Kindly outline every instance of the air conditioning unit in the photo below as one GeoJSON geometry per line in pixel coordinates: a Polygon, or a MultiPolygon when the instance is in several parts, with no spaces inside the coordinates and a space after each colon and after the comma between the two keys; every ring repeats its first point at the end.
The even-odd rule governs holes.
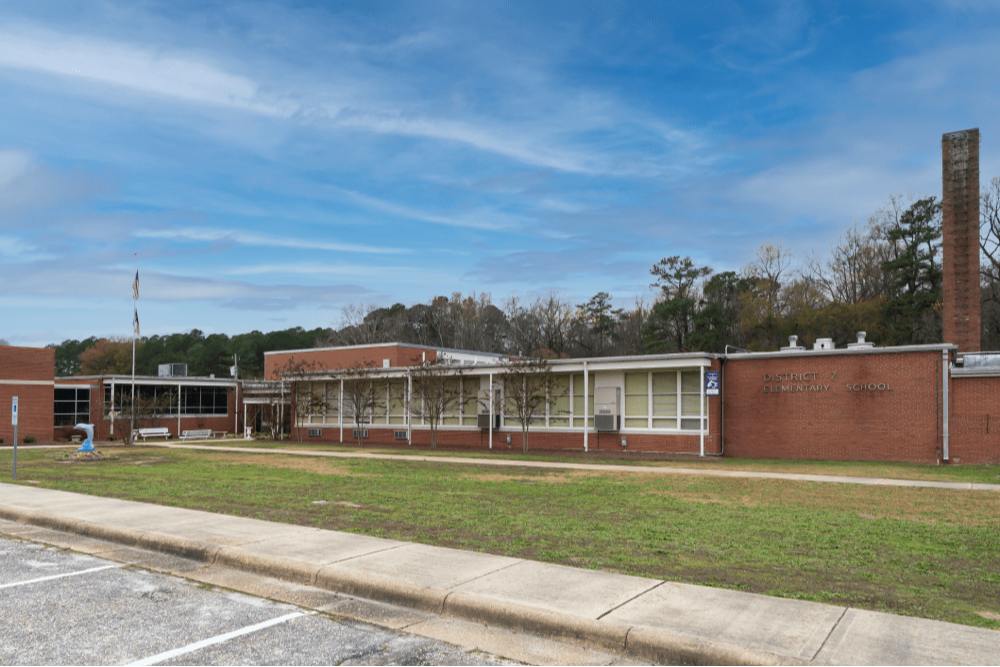
{"type": "Polygon", "coordinates": [[[308,428],[307,433],[309,437],[318,437],[322,436],[322,429],[308,428]]]}
{"type": "Polygon", "coordinates": [[[178,363],[174,364],[158,364],[158,377],[187,377],[187,364],[181,364],[178,363]]]}
{"type": "Polygon", "coordinates": [[[366,429],[353,429],[353,433],[352,437],[355,439],[365,439],[369,437],[369,431],[366,429]]]}
{"type": "Polygon", "coordinates": [[[594,405],[595,429],[600,432],[611,432],[619,430],[620,422],[620,414],[619,410],[621,389],[617,387],[597,387],[595,391],[594,405]]]}
{"type": "MultiPolygon", "coordinates": [[[[490,414],[478,414],[478,428],[482,430],[486,430],[490,429],[490,414]]],[[[500,427],[500,414],[493,414],[493,429],[497,431],[500,427]]]]}

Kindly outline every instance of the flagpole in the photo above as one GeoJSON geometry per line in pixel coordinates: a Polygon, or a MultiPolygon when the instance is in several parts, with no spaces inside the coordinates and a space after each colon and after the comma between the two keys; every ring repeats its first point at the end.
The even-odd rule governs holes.
{"type": "MultiPolygon", "coordinates": [[[[127,442],[131,442],[132,434],[135,430],[135,338],[138,326],[137,311],[134,303],[134,324],[132,336],[132,362],[131,395],[131,431],[127,442]]],[[[136,272],[133,295],[136,302],[138,298],[138,281],[137,258],[137,253],[134,253],[136,272]]]]}

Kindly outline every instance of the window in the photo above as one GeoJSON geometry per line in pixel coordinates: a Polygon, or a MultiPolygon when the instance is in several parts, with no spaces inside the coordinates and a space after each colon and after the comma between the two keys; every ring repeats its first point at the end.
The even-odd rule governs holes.
{"type": "MultiPolygon", "coordinates": [[[[584,421],[583,417],[585,413],[584,398],[585,389],[584,384],[584,374],[572,375],[571,381],[572,403],[572,425],[575,429],[584,427],[584,421]]],[[[589,373],[589,388],[587,388],[587,395],[586,414],[588,415],[587,424],[588,428],[593,428],[594,424],[593,416],[594,410],[595,374],[589,373]]]]}
{"type": "Polygon", "coordinates": [[[54,391],[54,426],[73,426],[78,423],[90,423],[90,387],[56,387],[54,391]]]}
{"type": "Polygon", "coordinates": [[[548,425],[551,427],[568,427],[570,420],[570,376],[553,376],[550,389],[549,404],[549,418],[548,425]]]}
{"type": "Polygon", "coordinates": [[[624,427],[629,428],[638,428],[698,430],[702,399],[700,382],[701,374],[699,370],[638,372],[625,374],[625,408],[624,427]]]}
{"type": "Polygon", "coordinates": [[[625,373],[625,414],[624,427],[629,428],[648,428],[649,422],[649,372],[640,373],[625,373]]]}

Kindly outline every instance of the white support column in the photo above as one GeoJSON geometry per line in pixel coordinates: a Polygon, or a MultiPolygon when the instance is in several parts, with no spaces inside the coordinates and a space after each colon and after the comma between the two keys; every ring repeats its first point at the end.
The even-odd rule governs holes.
{"type": "Polygon", "coordinates": [[[700,456],[704,457],[705,453],[705,368],[702,364],[699,368],[700,383],[699,396],[700,400],[699,421],[700,447],[700,456]]]}
{"type": "Polygon", "coordinates": [[[584,448],[585,452],[589,452],[589,432],[588,425],[589,417],[588,413],[589,393],[589,376],[587,362],[583,361],[583,368],[584,372],[583,377],[583,408],[584,448]]]}
{"type": "Polygon", "coordinates": [[[949,350],[943,350],[942,357],[943,370],[942,375],[943,384],[942,391],[942,400],[943,404],[942,413],[943,417],[942,422],[943,431],[942,436],[942,452],[943,460],[950,461],[949,444],[949,395],[948,391],[949,387],[949,350]]]}
{"type": "Polygon", "coordinates": [[[343,426],[344,388],[344,381],[341,377],[340,382],[339,407],[338,411],[339,431],[339,439],[342,444],[343,442],[343,426]]]}
{"type": "Polygon", "coordinates": [[[494,394],[493,373],[490,373],[489,378],[489,449],[493,449],[494,408],[494,394]]]}
{"type": "Polygon", "coordinates": [[[412,445],[412,417],[411,413],[412,399],[412,374],[408,371],[407,378],[407,395],[405,409],[405,416],[407,427],[407,435],[408,445],[412,445]]]}

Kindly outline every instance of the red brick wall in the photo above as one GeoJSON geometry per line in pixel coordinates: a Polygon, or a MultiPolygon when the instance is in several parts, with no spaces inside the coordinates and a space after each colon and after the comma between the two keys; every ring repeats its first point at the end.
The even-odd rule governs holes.
{"type": "Polygon", "coordinates": [[[952,462],[967,463],[1000,463],[1000,377],[953,377],[949,397],[950,412],[949,419],[949,452],[952,462]]]}
{"type": "Polygon", "coordinates": [[[26,435],[32,436],[39,442],[49,442],[53,439],[54,371],[55,350],[50,348],[32,348],[1,346],[0,351],[0,380],[15,383],[0,382],[0,435],[5,445],[13,444],[14,428],[11,422],[12,396],[18,396],[18,437],[20,445],[26,435]],[[41,382],[46,384],[18,384],[18,380],[30,382],[41,382]]]}
{"type": "Polygon", "coordinates": [[[437,350],[395,345],[388,345],[383,347],[373,347],[341,349],[311,350],[300,352],[265,354],[265,379],[270,380],[278,380],[278,370],[302,364],[304,370],[317,370],[350,368],[358,364],[371,364],[376,368],[382,368],[384,359],[389,359],[391,368],[414,365],[424,358],[428,361],[435,361],[437,350]]]}
{"type": "Polygon", "coordinates": [[[943,297],[943,342],[957,345],[962,352],[979,351],[981,332],[980,326],[979,209],[979,129],[973,129],[942,135],[943,172],[942,223],[943,297]]]}
{"type": "Polygon", "coordinates": [[[940,350],[922,352],[809,355],[751,359],[732,359],[725,364],[725,455],[734,457],[832,460],[859,460],[937,463],[941,446],[940,434],[942,356],[940,350]],[[857,387],[875,385],[875,391],[849,391],[848,386],[857,387]],[[829,387],[819,391],[798,391],[797,387],[829,387]]]}

